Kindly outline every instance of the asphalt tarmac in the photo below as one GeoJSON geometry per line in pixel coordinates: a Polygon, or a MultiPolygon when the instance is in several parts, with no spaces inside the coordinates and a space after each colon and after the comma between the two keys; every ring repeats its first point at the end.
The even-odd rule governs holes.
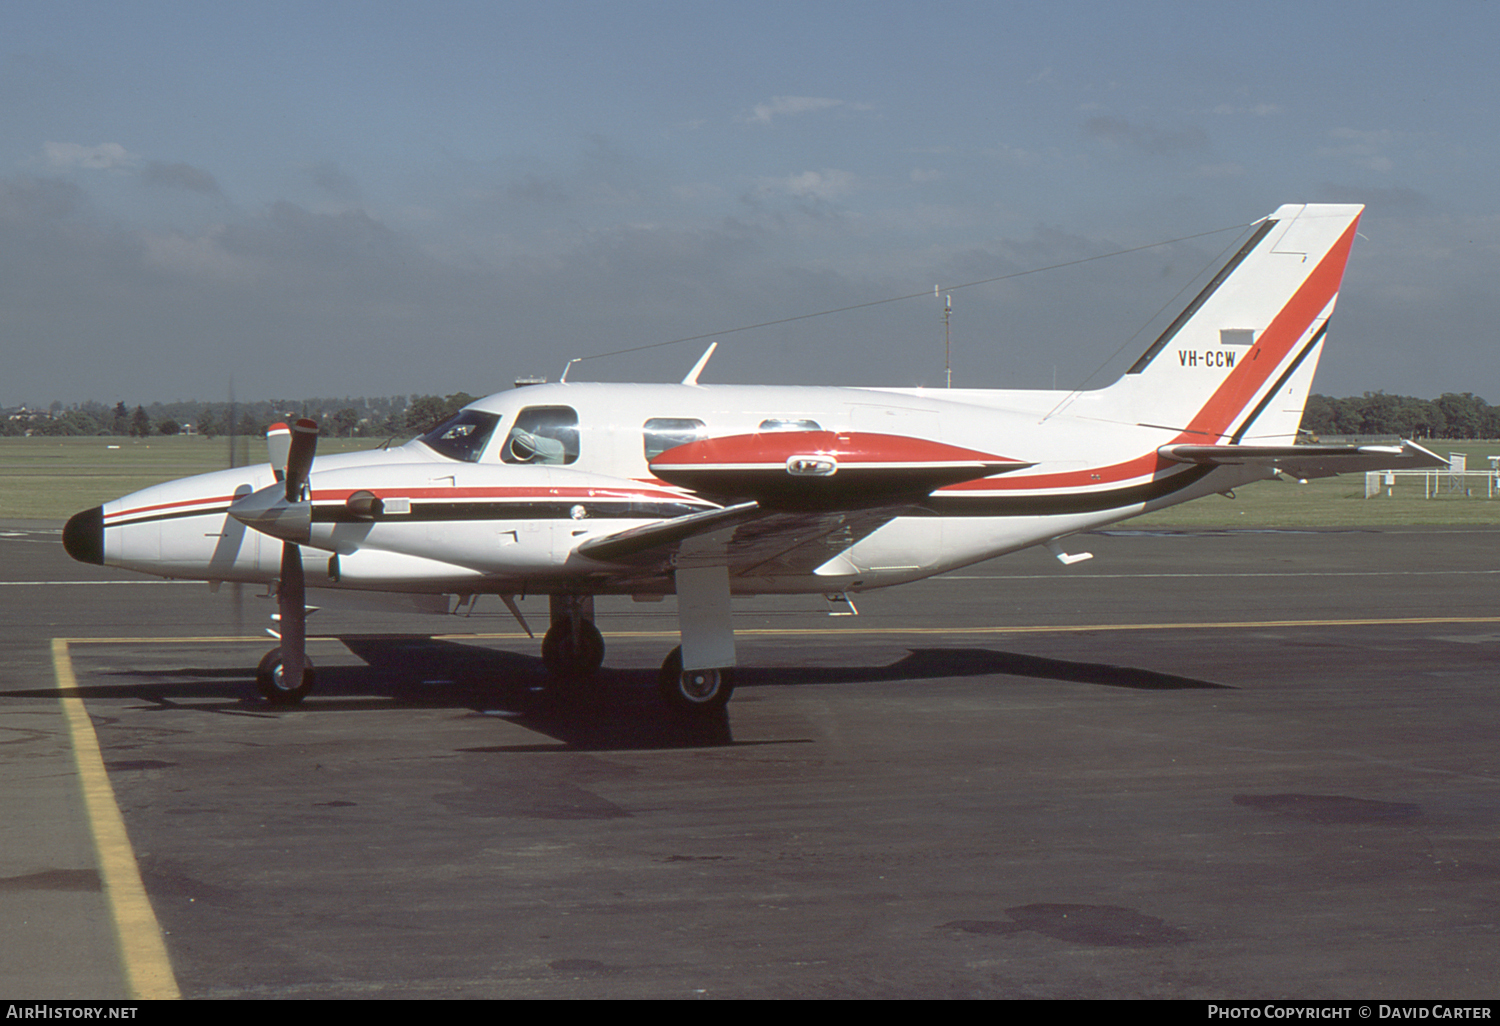
{"type": "MultiPolygon", "coordinates": [[[[309,624],[320,689],[297,710],[274,710],[255,698],[251,683],[272,601],[70,562],[51,523],[0,522],[0,998],[295,997],[1482,999],[1500,996],[1500,768],[1496,691],[1500,620],[1500,529],[1108,533],[1071,541],[1097,558],[1065,568],[1043,552],[1028,552],[918,584],[855,598],[861,615],[830,617],[821,598],[739,602],[740,662],[736,695],[719,721],[674,720],[653,692],[655,668],[672,644],[673,605],[600,600],[607,663],[593,691],[548,690],[537,650],[496,600],[463,617],[320,611],[309,624]],[[122,812],[128,843],[95,842],[109,805],[122,812]],[[105,789],[73,753],[96,735],[105,789]],[[148,899],[131,905],[132,871],[148,899]]],[[[543,627],[545,600],[521,605],[543,627]]]]}

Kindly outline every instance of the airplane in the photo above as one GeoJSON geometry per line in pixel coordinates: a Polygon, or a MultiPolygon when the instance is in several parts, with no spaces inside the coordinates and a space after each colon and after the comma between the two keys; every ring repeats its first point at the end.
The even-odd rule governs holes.
{"type": "Polygon", "coordinates": [[[712,346],[679,384],[535,383],[483,398],[402,446],[316,458],[317,424],[307,420],[271,428],[269,462],[159,484],[74,515],[62,538],[72,558],[171,578],[275,585],[281,640],[256,669],[258,690],[273,705],[295,705],[315,687],[315,671],[306,654],[306,590],[407,593],[443,603],[497,595],[529,632],[516,596],[550,596],[541,660],[556,679],[587,679],[601,666],[606,649],[593,612],[596,595],[677,596],[680,643],[662,662],[659,689],[672,708],[700,713],[720,711],[732,693],[735,649],[731,596],[766,594],[848,595],[910,582],[1034,546],[1044,546],[1066,565],[1089,556],[1065,551],[1065,539],[1127,518],[1282,475],[1303,480],[1350,471],[1443,466],[1445,461],[1417,444],[1346,446],[1294,444],[1363,206],[1285,205],[1255,224],[1232,257],[1117,382],[1088,391],[713,385],[698,383],[712,346]]]}

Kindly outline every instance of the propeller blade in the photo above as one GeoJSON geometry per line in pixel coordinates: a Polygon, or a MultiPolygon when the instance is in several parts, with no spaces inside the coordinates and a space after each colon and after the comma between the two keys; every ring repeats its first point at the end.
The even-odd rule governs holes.
{"type": "Polygon", "coordinates": [[[296,543],[284,542],[278,598],[280,621],[279,627],[282,656],[283,677],[288,688],[301,686],[306,663],[305,644],[306,611],[304,577],[300,547],[296,543]]]}
{"type": "Polygon", "coordinates": [[[292,431],[285,423],[278,422],[269,426],[266,433],[266,440],[269,460],[278,481],[285,481],[286,469],[292,442],[292,431]]]}
{"type": "MultiPolygon", "coordinates": [[[[280,586],[278,590],[283,678],[288,688],[301,687],[306,664],[305,647],[306,612],[304,575],[300,546],[287,540],[283,545],[280,586]]],[[[302,495],[315,454],[318,426],[313,420],[299,419],[291,430],[285,465],[286,501],[307,508],[302,495]]]]}
{"type": "Polygon", "coordinates": [[[299,419],[293,427],[290,447],[286,462],[286,496],[288,503],[301,501],[303,487],[306,483],[315,452],[318,432],[317,422],[307,419],[299,419]]]}

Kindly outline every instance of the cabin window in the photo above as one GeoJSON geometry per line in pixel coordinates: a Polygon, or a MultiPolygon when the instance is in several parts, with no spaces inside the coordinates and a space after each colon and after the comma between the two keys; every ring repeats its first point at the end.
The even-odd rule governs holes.
{"type": "Polygon", "coordinates": [[[560,465],[575,463],[579,454],[578,416],[573,408],[562,406],[525,407],[518,415],[501,451],[501,459],[506,463],[560,465]]]}
{"type": "Polygon", "coordinates": [[[764,432],[811,431],[822,431],[821,426],[815,421],[808,419],[776,418],[762,421],[757,431],[764,432]]]}
{"type": "Polygon", "coordinates": [[[644,445],[644,454],[647,461],[672,448],[702,439],[706,434],[705,424],[701,420],[682,418],[654,418],[645,422],[643,427],[644,445]]]}
{"type": "Polygon", "coordinates": [[[421,436],[419,440],[440,454],[451,459],[469,462],[478,462],[500,419],[498,415],[466,408],[421,436]]]}

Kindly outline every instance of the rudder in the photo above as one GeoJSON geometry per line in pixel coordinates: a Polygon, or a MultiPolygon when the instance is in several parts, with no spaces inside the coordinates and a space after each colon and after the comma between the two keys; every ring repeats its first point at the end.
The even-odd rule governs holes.
{"type": "Polygon", "coordinates": [[[1285,205],[1256,226],[1235,254],[1121,379],[1104,391],[1121,404],[1115,411],[1122,419],[1173,430],[1181,442],[1204,444],[1231,443],[1290,444],[1294,440],[1351,247],[1362,205],[1285,205]]]}

